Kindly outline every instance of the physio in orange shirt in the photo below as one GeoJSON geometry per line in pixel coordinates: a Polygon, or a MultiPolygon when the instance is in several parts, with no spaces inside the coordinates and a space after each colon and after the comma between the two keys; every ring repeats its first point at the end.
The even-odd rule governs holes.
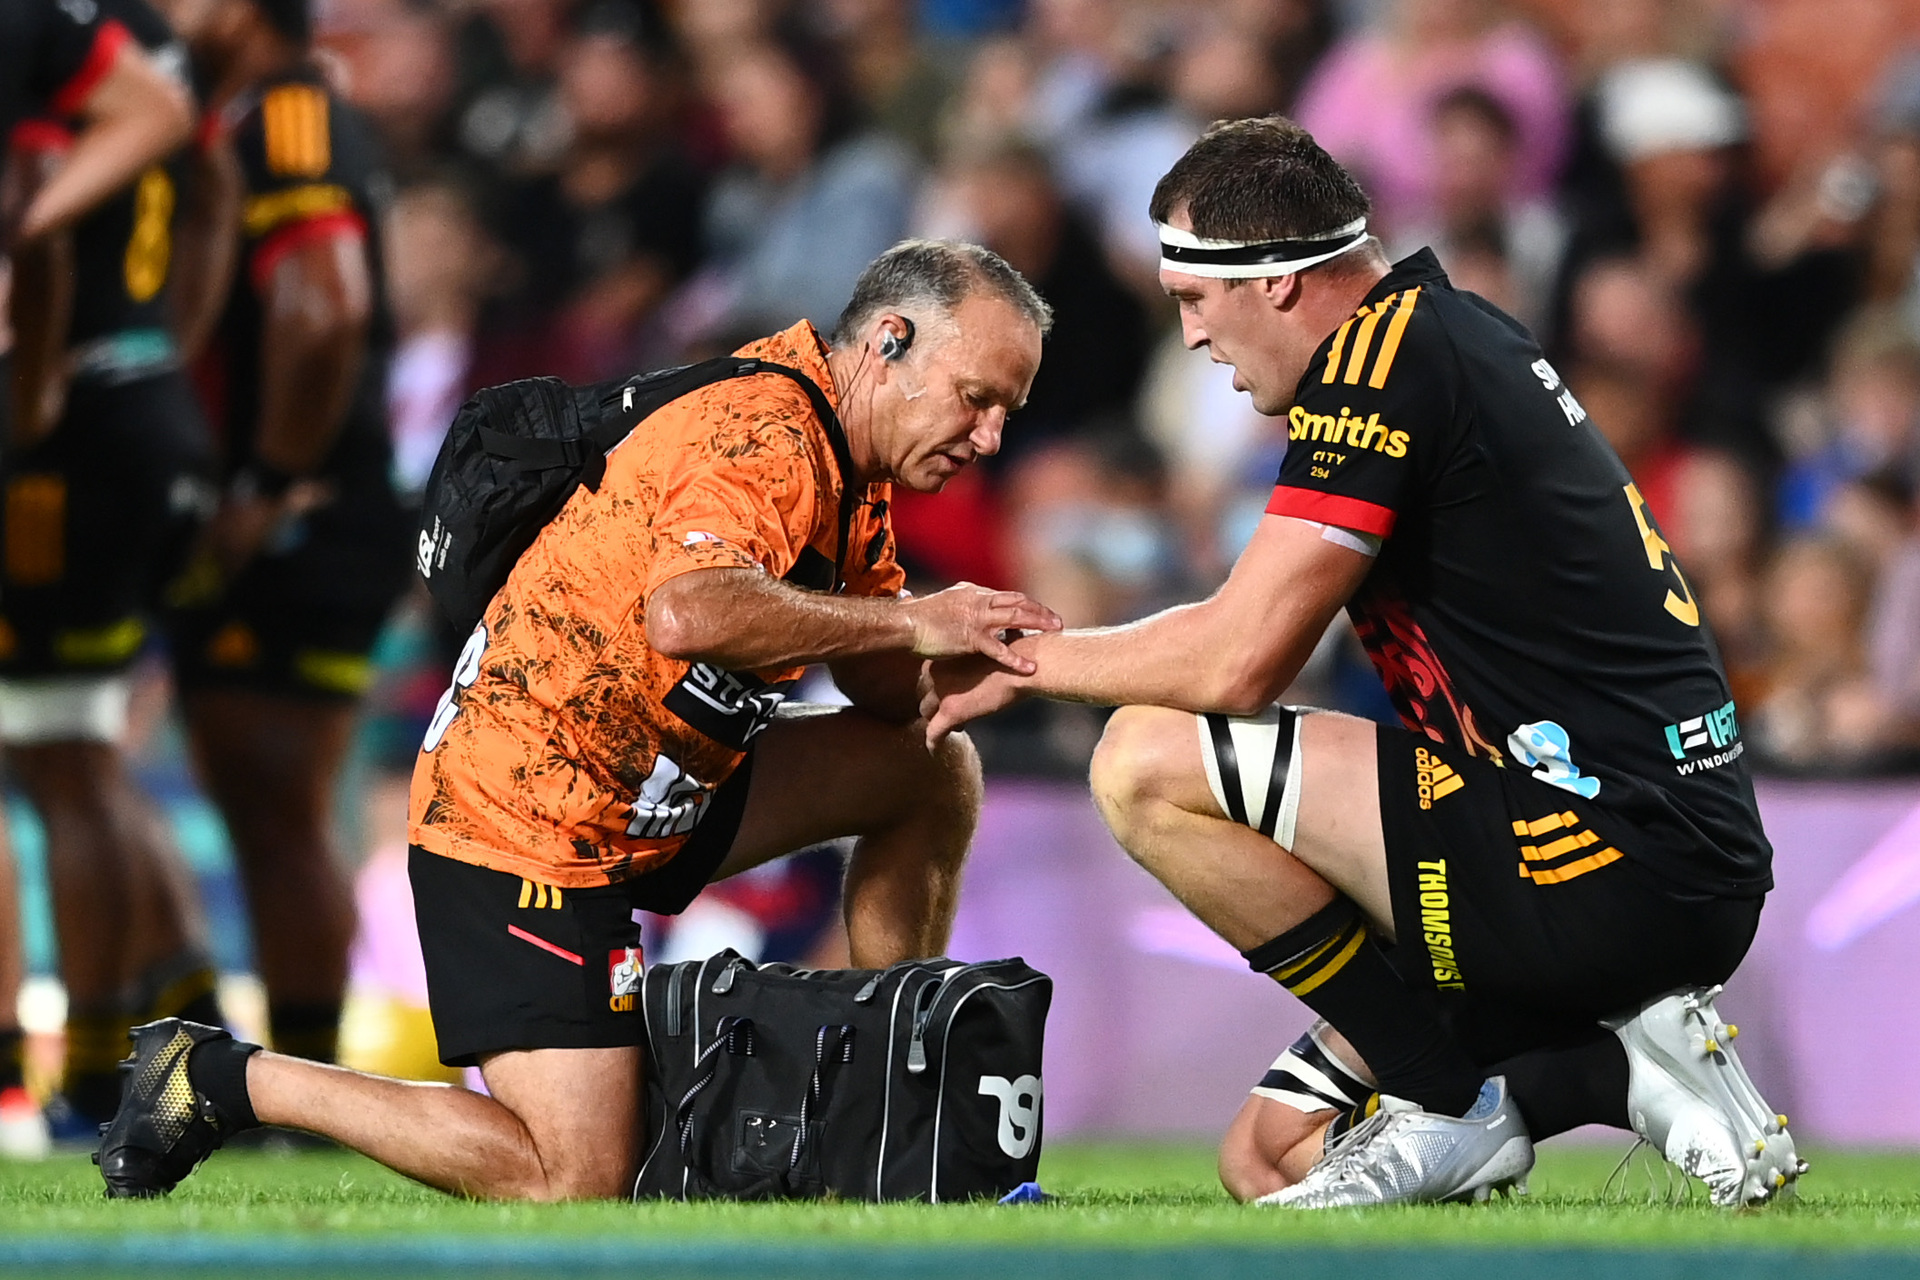
{"type": "Polygon", "coordinates": [[[964,584],[918,599],[904,596],[886,513],[891,483],[930,493],[1000,441],[1007,414],[1023,402],[1039,363],[1050,309],[1014,270],[984,248],[909,240],[869,265],[829,342],[806,321],[742,349],[814,381],[830,414],[792,378],[766,373],[709,385],[652,414],[612,453],[599,490],[580,489],[521,559],[468,642],[424,743],[413,781],[411,876],[442,1058],[480,1067],[491,1096],[389,1081],[257,1050],[212,1029],[170,1020],[139,1029],[132,1086],[100,1154],[111,1192],[152,1195],[168,1189],[232,1132],[259,1122],[317,1131],[431,1185],[482,1197],[548,1199],[625,1194],[637,1169],[643,1036],[635,908],[678,912],[709,882],[835,837],[859,837],[847,873],[844,908],[854,964],[872,968],[943,951],[982,792],[977,757],[963,737],[929,750],[917,718],[924,660],[978,653],[1030,672],[1002,640],[1008,629],[1057,629],[1057,616],[1021,595],[964,584]],[[781,706],[806,664],[827,662],[852,708],[781,706]]]}

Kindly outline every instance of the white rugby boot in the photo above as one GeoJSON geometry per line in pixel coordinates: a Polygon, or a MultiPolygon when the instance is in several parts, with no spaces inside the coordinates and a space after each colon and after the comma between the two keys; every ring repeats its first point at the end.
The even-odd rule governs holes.
{"type": "Polygon", "coordinates": [[[48,1123],[42,1110],[24,1088],[15,1087],[0,1091],[0,1160],[39,1160],[51,1154],[52,1144],[48,1123]]]}
{"type": "Polygon", "coordinates": [[[1684,988],[1648,1002],[1632,1014],[1602,1022],[1622,1040],[1630,1066],[1628,1113],[1634,1130],[1681,1170],[1705,1182],[1716,1205],[1732,1207],[1760,1204],[1792,1194],[1795,1180],[1809,1168],[1798,1156],[1786,1120],[1763,1101],[1732,1047],[1739,1028],[1722,1021],[1713,1005],[1721,986],[1684,988]]]}
{"type": "Polygon", "coordinates": [[[1508,1093],[1504,1076],[1486,1080],[1472,1108],[1463,1118],[1386,1105],[1338,1139],[1301,1182],[1257,1199],[1256,1204],[1312,1209],[1489,1198],[1494,1190],[1525,1191],[1525,1180],[1534,1163],[1533,1148],[1519,1111],[1508,1093]]]}

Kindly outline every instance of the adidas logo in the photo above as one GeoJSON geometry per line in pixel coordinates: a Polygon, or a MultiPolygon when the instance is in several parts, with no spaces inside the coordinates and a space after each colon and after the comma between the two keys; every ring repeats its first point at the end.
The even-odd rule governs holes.
{"type": "Polygon", "coordinates": [[[1434,802],[1452,794],[1464,785],[1464,781],[1451,767],[1423,748],[1416,748],[1416,775],[1419,805],[1422,810],[1431,809],[1434,802]]]}

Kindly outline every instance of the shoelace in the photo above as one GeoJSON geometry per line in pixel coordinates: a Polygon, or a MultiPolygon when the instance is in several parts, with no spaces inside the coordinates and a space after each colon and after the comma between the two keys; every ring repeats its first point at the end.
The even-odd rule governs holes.
{"type": "Polygon", "coordinates": [[[1360,1153],[1402,1113],[1381,1110],[1363,1120],[1338,1139],[1323,1155],[1322,1159],[1310,1175],[1315,1181],[1330,1182],[1349,1179],[1351,1172],[1363,1166],[1360,1153]]]}

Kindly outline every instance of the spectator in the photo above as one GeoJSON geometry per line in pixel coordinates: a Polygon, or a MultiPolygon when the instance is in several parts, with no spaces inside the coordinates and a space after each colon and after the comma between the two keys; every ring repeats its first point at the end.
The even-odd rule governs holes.
{"type": "Polygon", "coordinates": [[[1399,239],[1394,256],[1403,256],[1425,245],[1433,248],[1458,286],[1480,294],[1538,330],[1546,318],[1565,237],[1562,221],[1545,199],[1515,199],[1520,140],[1516,120],[1499,98],[1479,86],[1467,85],[1447,92],[1434,106],[1430,123],[1437,171],[1431,216],[1409,228],[1399,239]]]}
{"type": "Polygon", "coordinates": [[[1835,537],[1804,536],[1787,542],[1776,554],[1766,577],[1765,611],[1772,652],[1766,690],[1748,714],[1751,743],[1763,760],[1777,767],[1814,773],[1868,768],[1888,747],[1896,729],[1868,674],[1864,625],[1873,587],[1870,566],[1854,549],[1835,537]]]}
{"type": "Polygon", "coordinates": [[[844,48],[852,83],[868,117],[885,133],[914,149],[922,158],[931,159],[937,152],[939,125],[956,85],[950,62],[935,57],[916,35],[912,0],[828,0],[821,8],[828,34],[844,48]]]}
{"type": "Polygon", "coordinates": [[[829,50],[790,38],[737,51],[722,65],[707,68],[708,86],[737,162],[720,178],[706,209],[705,228],[714,268],[688,300],[680,319],[685,338],[714,341],[730,350],[728,338],[801,315],[824,328],[832,325],[864,264],[902,237],[917,184],[917,168],[904,146],[865,127],[859,109],[829,50]]]}
{"type": "Polygon", "coordinates": [[[1808,220],[1805,192],[1786,192],[1758,210],[1744,184],[1737,144],[1745,135],[1744,111],[1739,101],[1701,67],[1674,59],[1620,64],[1606,73],[1598,89],[1599,117],[1609,152],[1624,169],[1627,204],[1617,215],[1589,207],[1572,233],[1562,275],[1564,293],[1595,257],[1634,254],[1685,300],[1700,338],[1700,365],[1679,421],[1682,433],[1768,467],[1776,464],[1780,453],[1768,419],[1781,390],[1814,371],[1834,330],[1852,302],[1856,276],[1845,244],[1853,226],[1840,218],[1817,214],[1808,220]]]}
{"type": "Polygon", "coordinates": [[[367,114],[378,132],[390,171],[401,182],[437,169],[454,142],[453,106],[458,86],[453,35],[443,11],[404,0],[358,0],[332,8],[321,43],[340,60],[344,94],[367,114]]]}
{"type": "Polygon", "coordinates": [[[705,181],[678,145],[674,132],[678,103],[677,70],[663,32],[643,9],[620,0],[600,0],[584,17],[560,58],[559,94],[571,138],[555,172],[514,183],[501,201],[499,230],[522,270],[518,287],[489,318],[487,360],[490,381],[544,372],[586,382],[629,372],[646,359],[643,330],[658,306],[699,261],[699,208],[705,181]]]}
{"type": "Polygon", "coordinates": [[[468,193],[456,182],[440,179],[403,188],[387,216],[388,294],[398,338],[388,377],[387,401],[394,440],[394,464],[402,488],[414,494],[422,490],[447,428],[468,391],[474,351],[474,336],[482,295],[497,272],[498,250],[483,228],[468,193]]]}
{"type": "Polygon", "coordinates": [[[566,144],[567,126],[556,92],[558,60],[567,40],[569,0],[479,0],[455,32],[459,78],[457,139],[463,158],[485,177],[515,178],[546,171],[557,161],[566,144]]]}
{"type": "Polygon", "coordinates": [[[1839,343],[1827,389],[1829,437],[1819,450],[1792,462],[1781,479],[1779,517],[1788,528],[1804,528],[1827,523],[1834,497],[1853,482],[1881,477],[1900,490],[1908,490],[1920,476],[1920,343],[1893,317],[1882,312],[1868,312],[1857,318],[1839,343]]]}
{"type": "Polygon", "coordinates": [[[1150,341],[1146,309],[1107,266],[1098,238],[1081,215],[1066,206],[1045,156],[1032,146],[1010,143],[960,155],[938,175],[932,213],[940,233],[977,241],[997,251],[1026,276],[1054,308],[1057,323],[1027,401],[992,465],[1004,466],[1051,439],[1075,434],[1088,419],[1124,414],[1131,408],[1139,387],[1150,341]]]}
{"type": "Polygon", "coordinates": [[[1422,220],[1432,208],[1439,177],[1430,124],[1434,102],[1456,87],[1474,84],[1501,100],[1515,122],[1518,144],[1510,199],[1541,199],[1548,192],[1565,146],[1567,108],[1558,61],[1534,31],[1503,19],[1492,0],[1395,0],[1381,25],[1342,38],[1312,73],[1297,104],[1299,120],[1329,152],[1353,170],[1375,203],[1377,230],[1391,233],[1422,220]]]}

